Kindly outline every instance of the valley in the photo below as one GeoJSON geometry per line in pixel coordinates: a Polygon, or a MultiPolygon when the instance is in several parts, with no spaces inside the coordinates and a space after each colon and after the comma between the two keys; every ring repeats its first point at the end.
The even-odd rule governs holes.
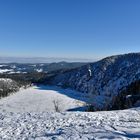
{"type": "Polygon", "coordinates": [[[0,0],[0,140],[140,140],[140,0],[0,0]]]}
{"type": "Polygon", "coordinates": [[[9,73],[7,66],[11,67],[12,64],[1,64],[0,85],[0,139],[8,140],[15,139],[23,139],[54,140],[52,139],[61,140],[71,139],[74,140],[115,139],[121,139],[128,140],[132,139],[136,140],[140,140],[140,89],[140,53],[132,54],[128,54],[108,57],[97,62],[84,64],[81,66],[77,63],[73,68],[73,64],[66,63],[67,66],[62,68],[62,63],[55,63],[56,69],[54,68],[54,64],[47,64],[46,63],[48,71],[36,71],[36,68],[40,66],[35,65],[30,67],[30,64],[18,64],[12,69],[15,71],[22,66],[22,70],[19,72],[9,73]],[[52,65],[53,65],[54,70],[52,70],[52,65]],[[27,71],[22,72],[23,69],[27,71]]]}

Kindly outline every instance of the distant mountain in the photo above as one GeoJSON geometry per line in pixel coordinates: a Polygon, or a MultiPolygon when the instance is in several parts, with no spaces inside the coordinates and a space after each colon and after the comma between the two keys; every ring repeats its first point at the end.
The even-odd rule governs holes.
{"type": "Polygon", "coordinates": [[[69,62],[93,62],[97,60],[89,59],[84,59],[70,58],[56,58],[50,57],[52,58],[42,57],[26,57],[28,58],[24,57],[0,57],[0,63],[51,63],[64,61],[69,62]]]}
{"type": "Polygon", "coordinates": [[[94,108],[98,110],[115,109],[120,109],[127,108],[133,106],[137,103],[135,102],[140,102],[140,53],[132,53],[130,54],[120,55],[108,57],[100,61],[93,63],[88,64],[79,68],[72,70],[59,74],[53,78],[50,82],[51,84],[58,85],[64,87],[68,87],[76,90],[82,92],[91,96],[91,103],[94,107],[94,108]]]}
{"type": "Polygon", "coordinates": [[[27,73],[36,72],[41,73],[39,72],[47,73],[52,71],[63,70],[67,70],[72,69],[83,66],[84,65],[88,63],[72,62],[74,63],[66,62],[62,61],[64,62],[52,63],[27,63],[29,64],[23,63],[24,64],[20,63],[0,63],[0,74],[8,74],[23,73],[27,73]]]}

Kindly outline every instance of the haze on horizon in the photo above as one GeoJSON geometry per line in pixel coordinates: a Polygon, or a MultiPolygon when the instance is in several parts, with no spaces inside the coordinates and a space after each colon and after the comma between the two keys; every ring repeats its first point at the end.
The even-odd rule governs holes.
{"type": "Polygon", "coordinates": [[[118,54],[128,53],[133,52],[139,52],[140,44],[140,17],[139,19],[140,11],[140,0],[87,0],[53,0],[49,1],[43,0],[1,0],[0,3],[0,56],[3,57],[7,56],[18,57],[45,57],[47,58],[52,57],[56,58],[79,59],[83,59],[96,60],[108,56],[118,54]]]}

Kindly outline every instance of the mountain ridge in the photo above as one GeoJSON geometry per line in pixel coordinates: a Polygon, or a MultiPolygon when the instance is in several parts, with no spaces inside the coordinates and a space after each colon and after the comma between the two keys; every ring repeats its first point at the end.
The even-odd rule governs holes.
{"type": "Polygon", "coordinates": [[[95,108],[100,109],[112,108],[112,104],[117,101],[115,101],[119,94],[120,94],[129,86],[135,82],[139,81],[140,79],[140,53],[128,53],[130,54],[119,55],[108,57],[105,58],[97,62],[89,64],[73,70],[59,74],[53,78],[50,82],[52,84],[70,88],[74,89],[78,91],[83,92],[86,94],[90,94],[91,98],[91,102],[95,108]]]}

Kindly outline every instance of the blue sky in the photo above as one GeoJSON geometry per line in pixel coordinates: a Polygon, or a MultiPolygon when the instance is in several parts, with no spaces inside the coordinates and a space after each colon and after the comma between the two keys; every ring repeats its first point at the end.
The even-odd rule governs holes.
{"type": "Polygon", "coordinates": [[[86,58],[90,59],[99,58],[111,55],[123,53],[134,52],[139,52],[140,48],[140,0],[1,0],[0,3],[0,56],[13,56],[32,57],[36,56],[41,57],[56,57],[79,58],[86,58]]]}

